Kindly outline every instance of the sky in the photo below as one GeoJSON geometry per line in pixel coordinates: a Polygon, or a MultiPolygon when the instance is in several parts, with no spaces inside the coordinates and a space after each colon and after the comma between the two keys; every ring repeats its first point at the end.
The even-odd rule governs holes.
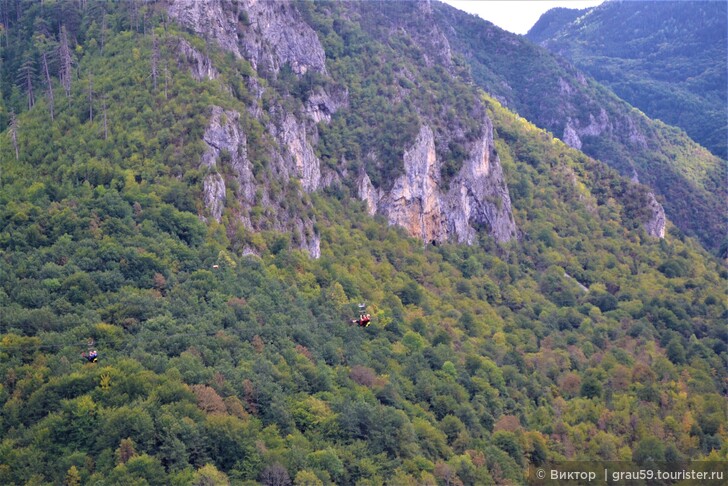
{"type": "Polygon", "coordinates": [[[517,1],[511,0],[442,0],[456,8],[479,16],[508,31],[519,34],[526,34],[544,12],[556,7],[562,7],[580,9],[591,7],[601,4],[605,0],[521,0],[517,1]]]}

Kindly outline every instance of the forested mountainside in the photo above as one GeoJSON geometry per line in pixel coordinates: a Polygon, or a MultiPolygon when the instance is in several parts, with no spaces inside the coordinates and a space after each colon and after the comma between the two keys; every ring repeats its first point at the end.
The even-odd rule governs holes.
{"type": "MultiPolygon", "coordinates": [[[[156,3],[3,2],[2,74],[3,114],[8,125],[0,144],[0,484],[520,484],[528,466],[562,459],[649,460],[727,459],[728,313],[724,292],[728,271],[699,244],[671,225],[648,189],[550,136],[467,82],[468,69],[442,36],[422,28],[415,15],[402,23],[388,4],[209,2],[172,1],[156,3]],[[362,300],[374,319],[366,329],[349,324],[362,300]],[[100,353],[96,364],[80,358],[91,346],[100,353]]],[[[422,19],[433,13],[425,3],[417,5],[422,19]]]]}
{"type": "Polygon", "coordinates": [[[728,94],[726,90],[728,83],[728,4],[723,1],[668,1],[652,2],[608,1],[596,7],[582,11],[562,9],[545,13],[525,37],[567,58],[579,68],[613,90],[619,96],[651,117],[684,129],[690,137],[724,159],[728,158],[728,94]]]}
{"type": "MultiPolygon", "coordinates": [[[[726,163],[694,142],[680,130],[649,118],[579,71],[561,57],[554,55],[519,36],[507,32],[475,16],[463,13],[445,4],[435,3],[433,7],[437,24],[455,52],[461,53],[471,70],[474,82],[507,106],[540,127],[549,131],[571,146],[577,148],[617,169],[622,175],[635,178],[653,188],[672,221],[686,233],[697,237],[710,249],[716,250],[726,243],[726,163]]],[[[710,110],[725,110],[725,69],[722,69],[723,81],[720,87],[724,101],[713,105],[710,110]]],[[[641,5],[658,5],[651,2],[606,2],[610,4],[641,5]]],[[[725,35],[715,45],[725,46],[725,35]]],[[[725,65],[725,56],[715,64],[717,70],[721,62],[725,65]]],[[[725,127],[721,136],[725,140],[725,127]]]]}

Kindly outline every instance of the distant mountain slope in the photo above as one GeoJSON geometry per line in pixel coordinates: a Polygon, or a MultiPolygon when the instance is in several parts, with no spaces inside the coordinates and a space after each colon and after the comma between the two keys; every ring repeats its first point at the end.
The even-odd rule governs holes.
{"type": "Polygon", "coordinates": [[[654,189],[664,202],[666,212],[676,225],[689,234],[697,236],[708,248],[717,249],[726,233],[725,203],[726,193],[726,164],[678,130],[648,118],[598,83],[587,77],[566,61],[521,37],[507,32],[475,16],[467,14],[442,3],[433,3],[436,22],[448,40],[454,53],[461,54],[471,70],[473,80],[511,109],[573,146],[607,163],[627,176],[634,176],[654,189]]]}
{"type": "Polygon", "coordinates": [[[526,37],[564,56],[633,105],[639,108],[651,117],[682,128],[695,140],[722,158],[727,158],[728,118],[728,46],[728,4],[724,1],[667,1],[651,2],[629,1],[610,1],[586,11],[555,9],[544,14],[529,32],[526,37]]]}
{"type": "Polygon", "coordinates": [[[560,7],[556,7],[545,12],[527,33],[527,37],[532,41],[538,43],[548,39],[559,32],[565,26],[572,22],[585,13],[589,9],[575,9],[560,7]]]}

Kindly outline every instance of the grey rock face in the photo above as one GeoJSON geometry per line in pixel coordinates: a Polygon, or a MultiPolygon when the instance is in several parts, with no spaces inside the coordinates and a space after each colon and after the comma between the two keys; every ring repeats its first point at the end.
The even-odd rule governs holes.
{"type": "Polygon", "coordinates": [[[290,1],[246,0],[168,0],[168,11],[171,17],[187,28],[206,39],[216,42],[219,46],[239,57],[244,57],[249,60],[255,69],[277,73],[282,66],[288,63],[296,74],[302,75],[311,69],[325,74],[325,54],[316,34],[305,22],[296,8],[290,1]]]}
{"type": "Polygon", "coordinates": [[[370,215],[376,214],[378,207],[378,203],[381,196],[380,192],[373,186],[369,177],[363,170],[359,177],[357,186],[358,190],[358,195],[360,199],[366,202],[367,206],[367,210],[370,215]]]}
{"type": "Polygon", "coordinates": [[[666,219],[664,209],[660,203],[657,200],[653,192],[649,192],[649,207],[651,214],[650,218],[644,225],[646,232],[651,236],[657,238],[664,239],[665,237],[666,219]]]}
{"type": "Polygon", "coordinates": [[[440,242],[447,238],[447,234],[443,231],[443,215],[441,207],[441,195],[439,189],[440,180],[439,167],[437,162],[433,132],[428,126],[423,125],[414,144],[404,155],[405,174],[396,180],[392,189],[385,197],[381,203],[380,207],[385,210],[390,223],[404,227],[411,235],[419,238],[426,242],[440,242]]]}
{"type": "Polygon", "coordinates": [[[211,216],[218,222],[221,220],[222,212],[225,204],[226,194],[226,186],[222,177],[217,172],[206,176],[203,182],[203,200],[211,216]]]}
{"type": "Polygon", "coordinates": [[[255,182],[251,165],[247,156],[247,143],[246,138],[239,124],[240,113],[232,110],[225,110],[218,106],[213,106],[209,124],[203,136],[207,148],[202,157],[201,164],[213,170],[203,181],[204,199],[212,217],[219,222],[225,203],[225,182],[218,172],[218,161],[229,164],[236,177],[240,190],[240,194],[246,201],[252,201],[255,193],[255,182]]]}
{"type": "Polygon", "coordinates": [[[614,129],[606,111],[602,108],[596,116],[592,113],[589,114],[589,123],[583,123],[568,117],[564,130],[564,134],[562,140],[568,145],[573,148],[578,149],[582,149],[582,137],[587,136],[597,137],[605,133],[612,133],[614,129]]]}
{"type": "Polygon", "coordinates": [[[580,138],[573,126],[571,120],[569,120],[566,125],[563,133],[562,140],[565,144],[575,149],[580,150],[582,146],[582,143],[580,138]]]}
{"type": "Polygon", "coordinates": [[[181,62],[189,67],[192,77],[198,81],[216,79],[219,75],[218,71],[214,67],[209,57],[201,53],[197,50],[188,42],[184,39],[180,38],[177,46],[178,56],[181,62]]]}
{"type": "Polygon", "coordinates": [[[183,26],[191,30],[202,37],[214,41],[224,49],[240,57],[237,18],[231,13],[236,12],[236,8],[231,0],[169,0],[168,10],[170,17],[176,20],[183,26]]]}
{"type": "Polygon", "coordinates": [[[308,192],[316,190],[321,179],[320,162],[316,156],[308,137],[305,124],[299,121],[293,114],[284,112],[277,109],[274,117],[275,122],[268,126],[268,130],[285,150],[279,158],[283,164],[279,169],[282,176],[286,178],[291,174],[300,179],[303,188],[308,192]]]}
{"type": "Polygon", "coordinates": [[[517,229],[512,215],[510,198],[498,157],[494,152],[492,124],[486,116],[481,138],[473,145],[469,157],[451,183],[448,192],[443,192],[440,173],[441,163],[437,160],[433,131],[427,126],[423,126],[414,144],[404,155],[405,174],[396,179],[390,192],[385,193],[373,187],[367,175],[361,174],[358,181],[359,197],[366,202],[370,213],[380,212],[386,216],[391,224],[404,227],[410,235],[420,238],[425,243],[437,243],[449,240],[470,244],[475,242],[478,228],[485,228],[497,242],[502,243],[517,238],[517,229]]]}
{"type": "MultiPolygon", "coordinates": [[[[248,59],[256,70],[277,73],[287,62],[299,77],[311,70],[325,74],[325,54],[316,34],[304,20],[294,4],[288,1],[240,0],[211,0],[203,2],[196,0],[169,0],[168,12],[181,24],[207,39],[216,42],[221,48],[248,59]]],[[[345,89],[333,89],[330,93],[319,87],[306,99],[302,116],[286,113],[279,107],[271,108],[272,121],[265,125],[282,150],[272,155],[274,170],[281,179],[286,180],[291,176],[299,178],[304,189],[309,192],[319,188],[321,179],[320,163],[312,147],[317,139],[316,123],[330,122],[332,114],[348,103],[348,94],[345,89]]],[[[191,67],[192,73],[197,79],[212,79],[218,75],[208,58],[194,49],[185,41],[181,41],[179,50],[191,67]]],[[[250,107],[254,116],[261,120],[262,113],[254,113],[258,105],[250,107]]],[[[261,97],[263,90],[251,89],[261,97]]]]}
{"type": "Polygon", "coordinates": [[[438,26],[434,17],[431,2],[428,0],[415,3],[421,15],[425,16],[428,20],[425,25],[429,26],[426,30],[422,31],[418,29],[409,29],[411,35],[415,38],[419,45],[426,47],[424,55],[425,64],[431,66],[437,63],[443,64],[449,68],[452,67],[452,54],[451,47],[447,38],[438,26]]]}
{"type": "MultiPolygon", "coordinates": [[[[314,229],[315,221],[306,216],[288,213],[282,204],[281,195],[275,197],[269,193],[269,179],[257,184],[247,152],[247,140],[240,123],[240,113],[233,110],[226,110],[218,106],[213,106],[208,126],[203,136],[207,148],[201,157],[201,165],[208,168],[210,173],[203,180],[203,198],[210,216],[219,222],[225,209],[227,188],[225,180],[219,173],[222,164],[227,166],[225,172],[234,176],[236,184],[235,197],[240,204],[234,215],[246,228],[254,230],[271,229],[292,234],[297,245],[307,250],[314,259],[320,256],[320,240],[314,229]],[[251,221],[250,210],[257,204],[264,206],[270,216],[255,222],[251,221]]],[[[302,141],[296,138],[301,132],[294,117],[289,113],[283,123],[289,125],[288,135],[285,131],[279,135],[284,139],[289,138],[292,145],[303,144],[295,152],[301,159],[302,183],[315,187],[321,174],[308,172],[318,168],[318,162],[305,139],[302,141]],[[308,160],[311,156],[315,161],[308,160]]],[[[287,182],[290,174],[296,169],[294,153],[283,155],[274,148],[271,157],[271,176],[280,181],[287,182]]]]}
{"type": "Polygon", "coordinates": [[[332,115],[341,108],[348,104],[348,93],[344,88],[338,89],[333,89],[330,93],[322,88],[319,88],[309,96],[305,103],[305,115],[316,124],[321,122],[330,123],[332,115]]]}
{"type": "Polygon", "coordinates": [[[292,3],[288,1],[242,0],[241,5],[247,14],[249,24],[242,32],[242,48],[248,58],[256,69],[262,68],[276,73],[284,64],[289,63],[295,74],[302,75],[311,69],[325,74],[325,54],[317,35],[309,25],[305,23],[301,15],[292,3]]]}
{"type": "Polygon", "coordinates": [[[510,197],[500,162],[494,148],[492,121],[485,116],[483,134],[474,147],[451,186],[448,196],[448,209],[449,231],[455,234],[458,242],[474,243],[476,235],[473,227],[485,227],[497,242],[504,243],[517,238],[517,228],[513,218],[510,197]]]}

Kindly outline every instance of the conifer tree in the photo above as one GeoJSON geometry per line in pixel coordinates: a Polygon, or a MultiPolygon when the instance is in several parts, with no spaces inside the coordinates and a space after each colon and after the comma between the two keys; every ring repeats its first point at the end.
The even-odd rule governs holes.
{"type": "Polygon", "coordinates": [[[108,140],[108,132],[107,111],[106,98],[105,95],[102,99],[103,119],[104,136],[104,140],[108,140]]]}
{"type": "Polygon", "coordinates": [[[93,121],[93,93],[94,95],[93,88],[93,78],[90,74],[89,76],[88,83],[88,89],[89,113],[89,119],[92,123],[93,121]]]}
{"type": "Polygon", "coordinates": [[[76,468],[75,464],[68,469],[64,484],[67,486],[78,486],[81,482],[81,478],[77,468],[76,468]]]}
{"type": "Polygon", "coordinates": [[[51,120],[54,121],[54,96],[52,84],[49,71],[48,64],[47,53],[43,51],[42,57],[43,67],[46,84],[47,91],[46,91],[48,99],[49,105],[49,109],[51,120]]]}
{"type": "Polygon", "coordinates": [[[10,131],[12,143],[15,150],[15,155],[17,161],[19,158],[19,152],[17,140],[17,119],[14,111],[11,111],[10,120],[10,131]]]}
{"type": "Polygon", "coordinates": [[[30,110],[34,106],[35,102],[33,86],[33,79],[35,75],[35,68],[33,60],[30,56],[27,56],[19,68],[16,80],[17,83],[22,86],[25,91],[28,102],[28,109],[30,110]]]}

